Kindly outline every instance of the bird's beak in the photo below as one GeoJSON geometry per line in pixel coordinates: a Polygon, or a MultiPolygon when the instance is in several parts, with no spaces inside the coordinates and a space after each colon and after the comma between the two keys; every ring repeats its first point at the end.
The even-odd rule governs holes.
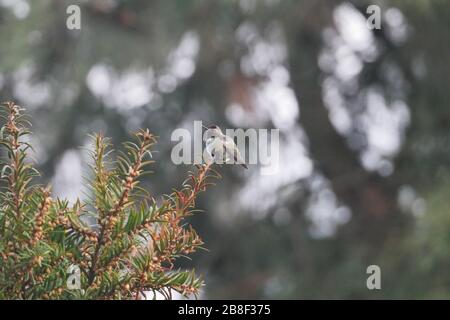
{"type": "Polygon", "coordinates": [[[202,126],[203,128],[207,130],[209,129],[209,128],[203,125],[202,126]]]}

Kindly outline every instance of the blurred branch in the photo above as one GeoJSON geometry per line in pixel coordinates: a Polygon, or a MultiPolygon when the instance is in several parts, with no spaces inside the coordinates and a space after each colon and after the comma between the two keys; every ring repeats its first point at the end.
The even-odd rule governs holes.
{"type": "Polygon", "coordinates": [[[380,238],[379,230],[384,228],[374,228],[374,222],[380,226],[397,212],[396,203],[396,184],[388,179],[384,179],[375,173],[367,172],[361,165],[357,154],[348,147],[344,137],[337,132],[330,121],[328,111],[323,103],[321,85],[321,71],[317,63],[322,44],[321,33],[327,22],[332,11],[332,7],[317,6],[314,12],[318,12],[316,20],[299,24],[295,30],[290,29],[288,40],[290,63],[290,71],[293,87],[301,108],[300,123],[306,132],[309,140],[309,149],[313,158],[317,161],[319,170],[329,179],[334,191],[342,202],[351,208],[355,219],[353,219],[360,231],[367,235],[367,225],[371,225],[372,234],[380,238]]]}

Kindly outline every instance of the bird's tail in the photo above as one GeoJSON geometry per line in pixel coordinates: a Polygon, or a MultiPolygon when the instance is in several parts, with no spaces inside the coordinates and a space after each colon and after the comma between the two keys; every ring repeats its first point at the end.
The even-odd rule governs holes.
{"type": "Polygon", "coordinates": [[[234,163],[240,164],[242,166],[246,169],[248,169],[248,167],[244,162],[244,161],[240,156],[240,155],[235,153],[233,157],[235,162],[234,163]]]}

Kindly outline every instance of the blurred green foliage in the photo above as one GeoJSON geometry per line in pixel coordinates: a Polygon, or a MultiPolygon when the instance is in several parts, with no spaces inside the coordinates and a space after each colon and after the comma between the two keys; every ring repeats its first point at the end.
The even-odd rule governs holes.
{"type": "MultiPolygon", "coordinates": [[[[448,298],[450,293],[449,265],[450,225],[448,208],[449,176],[450,116],[448,83],[450,50],[449,35],[450,8],[447,1],[284,0],[182,1],[95,0],[79,2],[82,12],[82,30],[65,29],[66,7],[74,1],[21,1],[29,7],[23,18],[14,6],[0,5],[0,95],[3,100],[11,99],[30,108],[34,118],[39,166],[49,177],[55,174],[64,154],[85,144],[86,132],[103,131],[116,142],[122,141],[130,130],[147,126],[160,137],[157,173],[149,188],[156,193],[164,193],[181,178],[186,168],[168,162],[172,145],[170,134],[177,127],[191,127],[194,119],[227,127],[281,127],[281,142],[289,151],[304,152],[314,167],[309,174],[297,178],[295,169],[305,169],[297,153],[290,157],[282,153],[281,167],[291,178],[269,177],[262,179],[254,166],[247,175],[237,168],[223,167],[224,181],[198,204],[209,213],[191,220],[211,252],[197,254],[191,264],[206,275],[205,298],[448,298]],[[336,209],[351,211],[349,220],[339,224],[325,236],[319,237],[314,232],[314,214],[333,215],[336,209]],[[373,263],[382,268],[382,290],[369,291],[366,287],[366,267],[373,263]],[[369,4],[379,5],[382,13],[382,29],[368,31],[364,24],[369,4]],[[275,80],[283,82],[288,77],[280,96],[269,90],[275,80]],[[285,109],[288,94],[295,96],[295,109],[285,109]],[[333,115],[346,116],[345,126],[339,127],[333,115]],[[262,107],[257,93],[266,92],[267,107],[262,107]],[[398,131],[391,131],[382,124],[396,122],[398,118],[398,131]],[[315,209],[321,202],[334,203],[334,208],[315,209]],[[389,152],[379,148],[380,141],[386,145],[398,145],[389,152]],[[371,131],[371,122],[381,125],[381,131],[371,131]],[[380,117],[378,107],[386,109],[387,117],[380,117]]],[[[319,219],[319,227],[328,223],[319,219]]]]}

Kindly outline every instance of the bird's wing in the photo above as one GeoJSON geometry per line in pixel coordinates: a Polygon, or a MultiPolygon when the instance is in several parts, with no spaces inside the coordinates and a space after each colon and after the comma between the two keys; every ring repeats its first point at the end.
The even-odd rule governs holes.
{"type": "Polygon", "coordinates": [[[225,154],[224,145],[221,139],[216,137],[208,140],[206,146],[206,150],[209,155],[210,155],[212,160],[217,161],[224,161],[223,157],[227,154],[225,154]]]}
{"type": "Polygon", "coordinates": [[[234,140],[229,137],[226,137],[224,142],[225,150],[225,151],[227,155],[227,160],[225,161],[230,161],[232,158],[234,161],[234,163],[243,165],[246,169],[245,161],[243,160],[239,150],[236,145],[235,146],[234,140]]]}
{"type": "Polygon", "coordinates": [[[223,145],[225,149],[225,161],[231,161],[234,157],[233,150],[235,150],[236,149],[234,143],[234,141],[230,138],[226,136],[223,139],[223,145]]]}

